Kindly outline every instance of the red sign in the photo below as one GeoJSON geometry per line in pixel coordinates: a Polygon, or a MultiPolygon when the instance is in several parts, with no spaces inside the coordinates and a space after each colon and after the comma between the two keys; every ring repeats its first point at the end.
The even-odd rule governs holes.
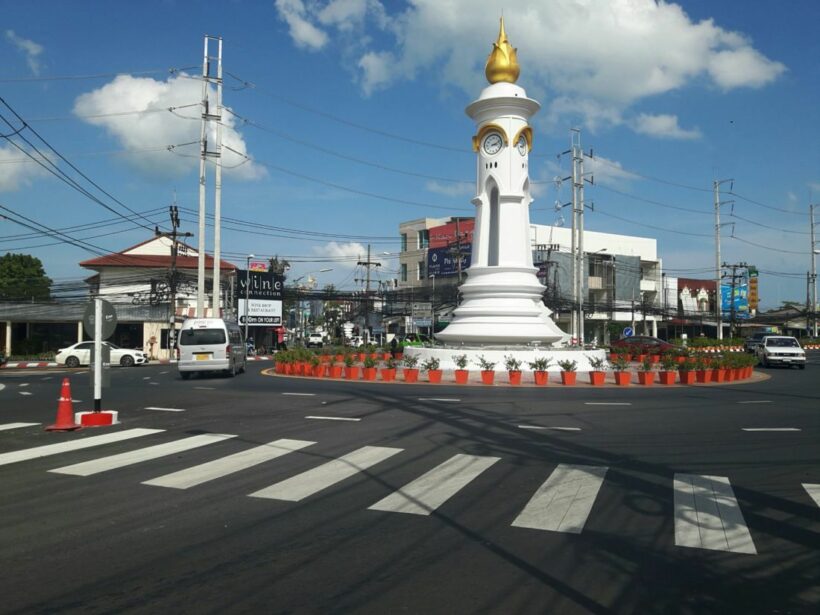
{"type": "Polygon", "coordinates": [[[268,272],[268,262],[264,261],[250,261],[249,266],[249,271],[253,271],[268,272]]]}
{"type": "Polygon", "coordinates": [[[467,244],[472,243],[472,239],[475,221],[474,218],[461,219],[457,222],[453,221],[438,227],[429,228],[429,248],[440,248],[455,245],[460,237],[461,244],[467,244]]]}

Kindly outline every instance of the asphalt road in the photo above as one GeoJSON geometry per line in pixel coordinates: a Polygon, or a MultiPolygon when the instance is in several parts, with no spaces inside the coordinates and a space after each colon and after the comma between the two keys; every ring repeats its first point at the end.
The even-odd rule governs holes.
{"type": "Polygon", "coordinates": [[[53,420],[62,377],[69,374],[76,409],[91,408],[88,375],[56,370],[0,370],[0,545],[0,612],[12,613],[61,612],[470,613],[817,613],[820,609],[820,507],[809,492],[820,480],[820,365],[815,356],[806,370],[771,369],[765,382],[714,387],[573,389],[524,389],[331,382],[260,375],[270,363],[255,363],[240,377],[179,380],[171,365],[112,370],[112,387],[104,392],[104,406],[120,411],[120,426],[50,434],[41,429],[53,420]],[[75,450],[32,449],[64,443],[88,444],[116,434],[127,439],[75,450]],[[1,429],[16,422],[35,425],[1,429]]]}

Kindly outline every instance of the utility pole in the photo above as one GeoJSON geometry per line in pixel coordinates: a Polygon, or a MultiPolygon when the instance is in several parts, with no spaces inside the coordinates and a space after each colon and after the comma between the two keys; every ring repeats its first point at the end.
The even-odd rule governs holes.
{"type": "Polygon", "coordinates": [[[369,321],[370,287],[371,277],[371,267],[380,267],[382,263],[371,260],[371,245],[368,243],[367,256],[367,261],[358,261],[356,265],[366,267],[365,286],[365,311],[364,328],[368,333],[366,336],[369,342],[369,329],[368,325],[369,321]]]}
{"type": "MultiPolygon", "coordinates": [[[[588,181],[592,184],[594,180],[587,179],[583,170],[584,154],[581,145],[581,129],[571,129],[571,149],[565,153],[570,153],[572,160],[572,201],[571,249],[572,255],[572,270],[571,281],[572,291],[571,336],[577,344],[583,346],[584,342],[584,212],[586,206],[584,198],[584,182],[588,181]]],[[[588,156],[592,158],[592,150],[588,156]]]]}
{"type": "Polygon", "coordinates": [[[720,186],[725,183],[730,183],[730,191],[733,184],[733,179],[725,179],[723,180],[714,180],[713,184],[715,219],[715,285],[716,283],[715,297],[716,336],[718,340],[723,340],[722,327],[722,298],[721,287],[722,275],[721,264],[720,231],[721,226],[720,219],[720,206],[734,201],[720,201],[720,186]]]}
{"type": "Polygon", "coordinates": [[[222,38],[217,36],[216,40],[218,49],[217,58],[216,94],[217,106],[215,115],[216,129],[215,174],[214,242],[214,256],[212,306],[213,317],[221,317],[220,304],[221,286],[220,282],[221,264],[221,203],[222,181],[222,88],[223,84],[222,73],[222,38]]]}
{"type": "Polygon", "coordinates": [[[748,264],[744,262],[734,264],[723,263],[723,268],[731,268],[730,285],[730,337],[737,337],[736,330],[736,325],[737,315],[735,303],[735,297],[736,281],[741,278],[746,278],[745,274],[739,275],[736,273],[738,269],[748,269],[748,264]]]}
{"type": "Polygon", "coordinates": [[[816,204],[809,204],[810,220],[810,228],[811,248],[810,252],[811,264],[811,306],[810,306],[812,337],[817,338],[818,334],[817,311],[817,280],[816,263],[817,245],[815,237],[815,229],[814,210],[816,204]]]}
{"type": "Polygon", "coordinates": [[[170,312],[169,318],[170,324],[168,343],[169,350],[169,354],[172,354],[175,344],[176,301],[176,293],[178,282],[177,264],[178,248],[178,238],[181,237],[185,238],[194,236],[191,232],[178,233],[179,223],[178,209],[175,200],[174,204],[169,207],[170,219],[172,230],[169,234],[160,232],[158,227],[155,227],[155,235],[167,237],[171,239],[171,266],[169,276],[170,312]]]}
{"type": "MultiPolygon", "coordinates": [[[[198,254],[197,299],[196,313],[198,318],[204,317],[206,308],[205,293],[206,222],[206,161],[209,156],[220,156],[222,151],[212,152],[208,150],[207,129],[209,121],[217,121],[218,131],[221,120],[219,113],[211,115],[209,107],[208,90],[209,83],[216,82],[221,86],[221,38],[205,35],[202,74],[202,104],[200,138],[199,195],[199,231],[198,254]],[[211,57],[209,53],[209,46],[212,41],[217,41],[219,55],[215,58],[211,57]],[[210,63],[213,58],[218,60],[218,77],[211,77],[210,63]]],[[[218,214],[215,218],[215,241],[219,242],[219,219],[218,214]]],[[[216,297],[215,301],[218,308],[219,287],[214,286],[213,293],[216,297]]],[[[216,267],[220,258],[215,255],[216,267]]],[[[221,95],[217,107],[221,105],[221,95]]],[[[221,185],[221,167],[220,169],[220,187],[221,185]]],[[[218,278],[213,280],[218,283],[218,278]]]]}

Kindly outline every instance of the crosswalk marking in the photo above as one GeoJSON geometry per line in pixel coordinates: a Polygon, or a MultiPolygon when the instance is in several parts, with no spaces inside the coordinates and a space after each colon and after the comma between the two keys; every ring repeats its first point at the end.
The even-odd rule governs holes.
{"type": "Polygon", "coordinates": [[[0,466],[71,451],[79,450],[154,434],[165,430],[159,429],[136,428],[108,434],[83,438],[61,443],[42,446],[0,454],[0,466]]]}
{"type": "Polygon", "coordinates": [[[253,493],[249,495],[253,497],[291,501],[299,501],[348,478],[404,450],[403,449],[383,447],[365,446],[339,458],[253,493]]]}
{"type": "Polygon", "coordinates": [[[50,472],[55,473],[79,476],[88,476],[107,471],[124,467],[190,450],[235,437],[235,435],[225,434],[202,434],[178,440],[84,462],[50,470],[50,472]]]}
{"type": "Polygon", "coordinates": [[[539,488],[512,524],[515,527],[570,533],[581,533],[594,504],[608,468],[591,466],[560,464],[550,476],[539,488]]]}
{"type": "Polygon", "coordinates": [[[820,507],[820,484],[812,484],[804,483],[803,486],[809,495],[815,502],[820,507]]]}
{"type": "Polygon", "coordinates": [[[143,482],[142,484],[179,489],[185,489],[229,475],[315,444],[315,442],[287,439],[279,439],[263,445],[195,466],[143,482]]]}
{"type": "Polygon", "coordinates": [[[186,410],[184,409],[177,408],[161,407],[155,407],[151,406],[153,407],[146,407],[143,409],[148,410],[156,411],[177,412],[183,412],[186,410]]]}
{"type": "Polygon", "coordinates": [[[752,554],[757,554],[754,544],[727,477],[684,474],[675,474],[674,485],[675,543],[678,546],[752,554]]]}
{"type": "Polygon", "coordinates": [[[0,424],[0,431],[16,429],[26,427],[39,425],[41,423],[14,422],[16,423],[0,424]]]}
{"type": "Polygon", "coordinates": [[[361,418],[347,417],[337,417],[325,416],[313,415],[305,416],[305,419],[320,420],[340,421],[357,422],[361,421],[361,418]]]}
{"type": "Polygon", "coordinates": [[[369,507],[370,510],[428,515],[436,509],[500,459],[497,457],[475,456],[463,454],[457,454],[395,492],[369,507]]]}

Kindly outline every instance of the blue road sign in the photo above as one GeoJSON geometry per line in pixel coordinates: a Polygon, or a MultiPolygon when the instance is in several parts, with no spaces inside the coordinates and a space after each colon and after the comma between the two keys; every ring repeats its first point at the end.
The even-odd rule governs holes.
{"type": "Polygon", "coordinates": [[[630,337],[634,336],[634,331],[632,327],[625,327],[623,330],[623,337],[630,337]]]}

